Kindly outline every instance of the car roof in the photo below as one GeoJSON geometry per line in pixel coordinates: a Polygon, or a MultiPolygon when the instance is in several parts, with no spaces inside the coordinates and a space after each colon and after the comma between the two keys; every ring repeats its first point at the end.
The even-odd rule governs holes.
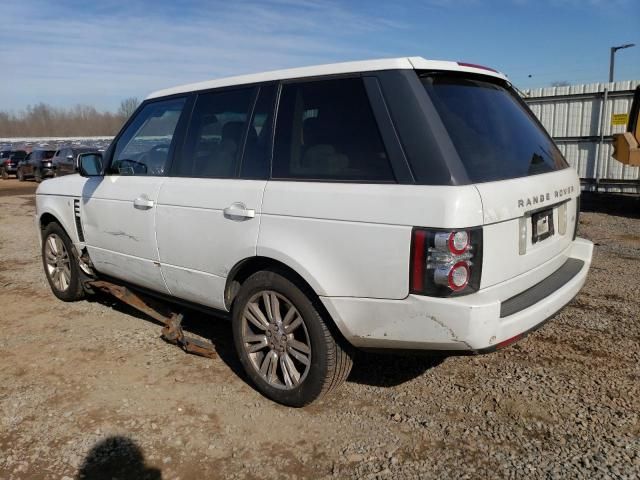
{"type": "Polygon", "coordinates": [[[95,148],[90,146],[81,144],[62,144],[57,147],[57,150],[68,149],[76,150],[77,149],[88,149],[95,148]]]}
{"type": "Polygon", "coordinates": [[[280,70],[217,79],[183,85],[156,91],[150,94],[147,99],[162,97],[182,93],[230,86],[256,83],[261,82],[310,77],[375,71],[401,69],[434,70],[475,73],[507,80],[506,75],[489,68],[471,64],[451,61],[427,60],[421,57],[400,57],[394,58],[346,62],[312,66],[280,70]]]}

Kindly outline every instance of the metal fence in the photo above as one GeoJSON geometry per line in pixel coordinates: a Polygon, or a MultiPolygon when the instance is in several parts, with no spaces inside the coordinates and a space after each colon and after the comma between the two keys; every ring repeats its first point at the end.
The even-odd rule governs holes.
{"type": "Polygon", "coordinates": [[[609,83],[597,83],[524,90],[524,100],[549,132],[570,164],[577,170],[585,189],[596,190],[634,192],[640,192],[640,168],[624,165],[613,158],[612,135],[626,131],[625,115],[629,112],[634,90],[640,84],[640,80],[609,83]],[[605,88],[609,89],[606,104],[604,104],[605,88]]]}

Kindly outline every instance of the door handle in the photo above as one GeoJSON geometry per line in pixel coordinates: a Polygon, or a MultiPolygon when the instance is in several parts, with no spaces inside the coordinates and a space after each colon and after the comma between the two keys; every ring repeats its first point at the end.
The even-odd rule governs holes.
{"type": "Polygon", "coordinates": [[[222,211],[226,217],[247,218],[247,219],[255,217],[255,209],[247,209],[243,203],[234,203],[222,211]]]}
{"type": "Polygon", "coordinates": [[[133,202],[134,208],[142,210],[147,210],[153,207],[154,205],[154,201],[147,198],[143,196],[136,198],[133,202]]]}

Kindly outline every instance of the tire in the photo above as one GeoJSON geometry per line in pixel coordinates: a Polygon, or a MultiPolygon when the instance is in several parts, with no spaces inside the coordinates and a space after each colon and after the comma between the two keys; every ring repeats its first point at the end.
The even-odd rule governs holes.
{"type": "Polygon", "coordinates": [[[39,169],[34,169],[34,178],[37,183],[41,183],[43,179],[41,170],[39,169]]]}
{"type": "Polygon", "coordinates": [[[258,391],[274,401],[291,407],[302,407],[315,401],[334,390],[345,381],[352,368],[351,349],[341,337],[332,333],[330,324],[316,305],[317,299],[277,271],[260,271],[249,277],[243,284],[234,302],[232,318],[232,325],[235,347],[244,370],[258,391]],[[256,308],[261,311],[262,317],[255,312],[256,308]]]}
{"type": "Polygon", "coordinates": [[[52,291],[58,299],[68,302],[79,300],[84,297],[84,291],[82,285],[80,268],[71,241],[65,231],[58,223],[52,222],[44,229],[41,253],[45,275],[52,291]]]}
{"type": "Polygon", "coordinates": [[[2,168],[1,175],[1,176],[3,180],[7,180],[9,177],[9,176],[5,168],[2,168]]]}
{"type": "Polygon", "coordinates": [[[26,180],[25,179],[23,172],[21,168],[18,168],[17,171],[16,176],[18,180],[18,181],[22,182],[26,180]]]}

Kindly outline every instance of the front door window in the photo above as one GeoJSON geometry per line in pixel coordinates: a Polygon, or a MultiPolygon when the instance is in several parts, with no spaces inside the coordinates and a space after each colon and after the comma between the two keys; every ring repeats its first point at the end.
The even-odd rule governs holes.
{"type": "Polygon", "coordinates": [[[146,176],[161,176],[166,175],[169,159],[170,149],[175,131],[177,125],[185,103],[185,98],[148,103],[137,115],[117,141],[109,170],[110,174],[146,176]]]}

